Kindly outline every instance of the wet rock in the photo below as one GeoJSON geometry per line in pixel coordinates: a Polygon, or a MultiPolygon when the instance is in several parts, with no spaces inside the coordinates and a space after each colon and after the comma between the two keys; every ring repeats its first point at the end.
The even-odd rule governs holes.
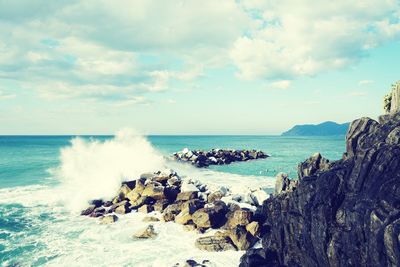
{"type": "Polygon", "coordinates": [[[92,217],[100,217],[104,215],[106,211],[104,207],[99,207],[95,209],[94,210],[89,216],[92,217]]]}
{"type": "Polygon", "coordinates": [[[185,191],[187,192],[182,192],[177,195],[176,201],[185,201],[195,199],[198,197],[198,192],[196,191],[185,191]]]}
{"type": "Polygon", "coordinates": [[[235,246],[233,245],[231,240],[227,237],[226,237],[206,236],[208,237],[201,237],[196,240],[195,245],[198,249],[208,251],[212,251],[214,252],[219,251],[236,250],[235,246]]]}
{"type": "Polygon", "coordinates": [[[164,193],[164,186],[158,183],[151,183],[147,185],[141,195],[144,197],[150,197],[156,200],[165,199],[167,198],[164,193]]]}
{"type": "Polygon", "coordinates": [[[138,212],[147,213],[149,213],[153,211],[153,209],[154,211],[153,206],[145,204],[146,205],[142,205],[139,209],[138,207],[138,212]]]}
{"type": "Polygon", "coordinates": [[[131,201],[129,202],[130,206],[130,209],[137,209],[146,204],[151,204],[155,201],[153,199],[145,196],[141,196],[140,198],[135,201],[131,201]]]}
{"type": "Polygon", "coordinates": [[[239,209],[234,211],[228,215],[227,225],[229,229],[231,229],[239,225],[245,226],[251,222],[253,217],[253,212],[249,210],[241,209],[239,209]]]}
{"type": "Polygon", "coordinates": [[[258,237],[260,233],[260,226],[258,222],[256,221],[254,221],[246,225],[246,230],[252,235],[256,237],[258,237]]]}
{"type": "Polygon", "coordinates": [[[266,200],[256,213],[264,216],[262,223],[267,228],[262,237],[262,249],[249,249],[241,259],[241,267],[256,266],[400,266],[399,228],[400,198],[400,144],[393,141],[394,132],[400,125],[400,113],[381,116],[378,122],[369,118],[362,118],[352,122],[346,137],[346,151],[342,159],[334,162],[324,162],[320,156],[315,155],[299,166],[299,180],[296,190],[276,195],[266,200]]]}
{"type": "Polygon", "coordinates": [[[165,208],[169,205],[169,201],[166,199],[161,199],[163,200],[158,200],[154,203],[153,207],[155,211],[162,212],[163,212],[165,208]]]}
{"type": "Polygon", "coordinates": [[[168,221],[172,221],[174,220],[176,215],[180,213],[181,209],[181,205],[179,204],[172,204],[168,206],[167,207],[164,211],[163,210],[162,217],[163,221],[168,222],[168,221]]]}
{"type": "Polygon", "coordinates": [[[127,199],[134,202],[135,201],[136,201],[142,196],[135,190],[131,190],[126,196],[127,199]]]}
{"type": "Polygon", "coordinates": [[[82,211],[81,210],[81,215],[86,216],[87,216],[93,213],[96,208],[96,205],[90,205],[89,207],[82,211]]]}
{"type": "Polygon", "coordinates": [[[254,245],[257,240],[253,235],[248,232],[244,226],[238,226],[233,229],[228,231],[229,235],[230,238],[235,246],[238,250],[246,250],[254,245]]]}
{"type": "Polygon", "coordinates": [[[290,180],[287,174],[285,173],[280,173],[276,176],[275,189],[275,195],[278,195],[282,193],[286,193],[291,191],[296,187],[297,183],[297,181],[290,180]]]}
{"type": "Polygon", "coordinates": [[[175,221],[176,223],[181,224],[183,225],[188,223],[192,220],[192,216],[188,211],[184,210],[183,209],[180,213],[175,216],[175,221]]]}
{"type": "Polygon", "coordinates": [[[118,216],[114,215],[107,215],[105,216],[100,218],[99,221],[100,219],[100,224],[111,224],[117,221],[118,220],[118,216]]]}
{"type": "Polygon", "coordinates": [[[151,224],[133,234],[133,237],[143,239],[153,238],[157,236],[157,234],[154,229],[154,226],[151,224]]]}
{"type": "Polygon", "coordinates": [[[298,169],[298,176],[300,180],[304,177],[313,175],[321,171],[328,170],[331,166],[331,164],[328,159],[322,157],[320,153],[316,153],[313,155],[308,159],[302,163],[299,164],[298,169]]]}
{"type": "Polygon", "coordinates": [[[124,203],[120,205],[119,205],[115,208],[114,212],[120,214],[125,214],[131,212],[131,210],[129,206],[129,203],[126,201],[124,201],[124,203]]]}
{"type": "Polygon", "coordinates": [[[259,159],[267,158],[268,157],[265,153],[261,151],[251,150],[232,150],[224,149],[226,150],[218,149],[213,149],[209,151],[193,150],[193,151],[186,148],[179,152],[173,154],[173,156],[176,160],[188,162],[198,167],[206,167],[210,165],[218,165],[229,164],[236,161],[243,161],[259,159]]]}
{"type": "Polygon", "coordinates": [[[218,190],[218,191],[212,193],[208,195],[208,199],[207,199],[209,203],[213,203],[213,202],[221,200],[221,198],[225,196],[226,195],[222,192],[218,190]]]}
{"type": "Polygon", "coordinates": [[[213,207],[203,208],[202,208],[198,210],[192,215],[192,219],[195,224],[199,227],[206,228],[215,228],[225,224],[226,220],[225,215],[227,212],[227,208],[226,204],[221,201],[214,203],[213,207]]]}

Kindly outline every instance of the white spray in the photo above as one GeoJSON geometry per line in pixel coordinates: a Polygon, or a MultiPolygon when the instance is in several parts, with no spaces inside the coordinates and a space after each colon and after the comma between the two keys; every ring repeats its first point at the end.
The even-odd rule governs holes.
{"type": "Polygon", "coordinates": [[[140,174],[153,171],[162,170],[165,163],[163,158],[151,145],[143,136],[137,134],[131,130],[123,130],[118,132],[114,138],[106,141],[90,140],[88,141],[80,138],[76,138],[71,141],[71,146],[61,150],[61,159],[60,176],[62,180],[61,190],[62,194],[61,198],[66,204],[68,208],[74,211],[78,211],[86,206],[89,200],[99,198],[110,199],[115,195],[122,181],[133,179],[137,179],[140,174]]]}

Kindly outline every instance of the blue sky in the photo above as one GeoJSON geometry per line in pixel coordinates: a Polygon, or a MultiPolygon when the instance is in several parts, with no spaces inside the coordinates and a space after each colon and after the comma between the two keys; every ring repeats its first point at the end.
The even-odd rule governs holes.
{"type": "Polygon", "coordinates": [[[328,120],[346,122],[362,116],[376,117],[382,113],[382,98],[389,90],[392,83],[400,79],[400,2],[391,0],[335,1],[302,1],[214,0],[192,1],[177,0],[165,1],[92,0],[50,1],[0,1],[0,134],[112,134],[121,128],[130,127],[146,134],[278,134],[296,124],[317,123],[328,120]]]}

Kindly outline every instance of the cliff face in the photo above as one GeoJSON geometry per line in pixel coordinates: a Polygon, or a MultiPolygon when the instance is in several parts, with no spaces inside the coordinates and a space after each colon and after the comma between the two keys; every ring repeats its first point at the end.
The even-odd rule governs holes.
{"type": "Polygon", "coordinates": [[[264,223],[265,231],[262,241],[262,249],[248,250],[241,260],[241,267],[250,266],[400,266],[400,113],[381,116],[379,122],[364,117],[351,123],[346,139],[346,152],[341,160],[332,163],[316,155],[299,165],[299,182],[296,188],[281,193],[265,201],[258,212],[264,223]]]}

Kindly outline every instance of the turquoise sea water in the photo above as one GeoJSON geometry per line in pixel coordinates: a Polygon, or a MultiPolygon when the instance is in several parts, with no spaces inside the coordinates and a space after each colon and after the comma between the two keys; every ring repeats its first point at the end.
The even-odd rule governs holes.
{"type": "MultiPolygon", "coordinates": [[[[155,244],[145,242],[133,244],[126,236],[132,234],[124,232],[139,224],[134,217],[122,220],[105,231],[91,220],[77,216],[76,212],[68,209],[64,199],[58,198],[72,193],[62,183],[79,180],[80,170],[99,169],[99,173],[82,172],[82,183],[75,183],[73,191],[85,192],[85,179],[90,176],[100,177],[109,172],[111,178],[121,165],[129,173],[131,165],[142,165],[151,164],[152,157],[145,158],[144,162],[122,163],[128,160],[131,152],[140,159],[142,154],[147,153],[149,145],[143,144],[139,141],[121,140],[113,141],[113,136],[102,136],[82,137],[82,144],[71,144],[72,136],[0,136],[0,258],[1,266],[73,266],[113,266],[167,266],[186,257],[213,257],[212,255],[202,254],[193,248],[182,247],[181,254],[165,250],[160,251],[159,257],[145,258],[139,255],[129,257],[129,250],[131,245],[144,251],[155,244]],[[64,148],[70,148],[69,153],[62,156],[60,151],[64,148]],[[67,174],[62,180],[59,176],[60,170],[67,174]],[[165,257],[170,257],[168,264],[165,257]],[[111,234],[113,228],[116,234],[111,234]],[[110,142],[108,146],[103,143],[110,142]],[[119,236],[117,241],[115,235],[119,236]]],[[[329,159],[340,159],[344,150],[344,137],[309,137],[251,136],[149,136],[147,138],[156,154],[167,156],[186,147],[193,149],[229,148],[238,149],[260,149],[272,156],[266,159],[221,166],[212,166],[207,170],[195,170],[185,164],[167,163],[178,172],[196,176],[204,176],[207,181],[230,185],[242,184],[247,185],[256,184],[270,189],[273,185],[273,177],[279,172],[288,172],[292,178],[296,176],[297,164],[316,152],[320,152],[329,159]]],[[[159,226],[163,235],[154,242],[160,242],[160,247],[173,241],[173,237],[166,235],[171,231],[182,231],[174,225],[159,226]]],[[[241,255],[222,253],[215,259],[217,266],[234,264],[241,255]]],[[[194,237],[186,233],[188,242],[194,237]]]]}

